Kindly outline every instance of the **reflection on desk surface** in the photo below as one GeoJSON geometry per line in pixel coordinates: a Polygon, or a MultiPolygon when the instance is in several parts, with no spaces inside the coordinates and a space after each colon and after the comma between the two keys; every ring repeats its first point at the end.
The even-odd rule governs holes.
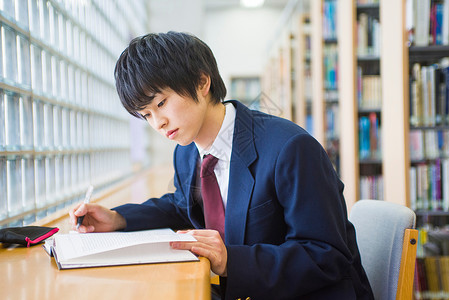
{"type": "MultiPolygon", "coordinates": [[[[200,262],[189,262],[94,268],[66,270],[58,270],[53,258],[50,258],[41,246],[37,245],[30,248],[20,247],[0,248],[0,295],[2,300],[61,300],[118,299],[122,300],[131,299],[178,299],[187,300],[210,299],[210,265],[208,260],[200,257],[200,262]]],[[[146,200],[151,196],[161,195],[161,188],[160,181],[154,180],[154,173],[148,171],[145,175],[101,199],[100,203],[108,207],[113,207],[124,202],[137,202],[146,200]],[[160,188],[152,189],[156,185],[160,188]],[[136,188],[140,189],[137,194],[136,188]]],[[[70,230],[67,213],[55,219],[37,224],[42,226],[59,227],[61,233],[66,233],[70,230]]]]}
{"type": "Polygon", "coordinates": [[[0,249],[0,288],[2,299],[40,299],[83,299],[166,299],[208,299],[210,295],[210,271],[209,260],[200,257],[200,262],[190,262],[159,264],[153,264],[113,267],[92,268],[68,270],[58,270],[54,260],[50,258],[41,246],[35,246],[30,248],[18,247],[0,249]]]}

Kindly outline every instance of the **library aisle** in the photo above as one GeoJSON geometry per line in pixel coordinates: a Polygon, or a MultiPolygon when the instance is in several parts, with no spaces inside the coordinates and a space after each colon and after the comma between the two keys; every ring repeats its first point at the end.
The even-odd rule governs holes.
{"type": "MultiPolygon", "coordinates": [[[[289,51],[281,40],[272,48],[267,58],[267,64],[263,92],[269,92],[273,82],[291,89],[296,96],[277,100],[280,104],[287,103],[296,109],[291,119],[307,129],[325,147],[345,185],[345,196],[349,212],[354,203],[361,199],[375,199],[398,203],[412,208],[416,212],[419,236],[414,288],[414,299],[449,299],[449,81],[449,0],[403,0],[399,1],[379,0],[321,0],[317,1],[299,1],[295,11],[290,13],[278,35],[290,36],[293,61],[276,59],[273,53],[289,51]],[[287,76],[275,71],[279,69],[291,70],[291,82],[282,79],[287,76]]],[[[276,96],[291,95],[285,92],[276,96]]]]}

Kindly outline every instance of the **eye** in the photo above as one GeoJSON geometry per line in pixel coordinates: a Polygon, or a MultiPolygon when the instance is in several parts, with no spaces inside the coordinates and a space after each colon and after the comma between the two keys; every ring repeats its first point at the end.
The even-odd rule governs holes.
{"type": "Polygon", "coordinates": [[[144,119],[149,120],[147,119],[151,116],[150,113],[148,113],[144,115],[141,115],[144,119]]]}
{"type": "Polygon", "coordinates": [[[165,99],[163,100],[160,102],[159,102],[157,106],[160,108],[161,107],[164,105],[166,100],[165,99]]]}

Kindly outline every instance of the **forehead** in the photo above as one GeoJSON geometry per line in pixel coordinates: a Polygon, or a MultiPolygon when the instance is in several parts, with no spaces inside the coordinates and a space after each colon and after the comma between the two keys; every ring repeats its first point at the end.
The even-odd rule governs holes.
{"type": "Polygon", "coordinates": [[[145,99],[144,99],[146,103],[138,110],[139,112],[144,110],[150,108],[150,106],[157,105],[159,101],[176,92],[175,92],[169,88],[165,88],[163,89],[158,90],[160,91],[153,92],[149,92],[145,93],[145,99]]]}
{"type": "Polygon", "coordinates": [[[166,96],[172,93],[176,93],[173,90],[167,87],[168,88],[163,88],[156,90],[158,91],[147,92],[146,95],[149,98],[153,99],[161,97],[166,96]]]}

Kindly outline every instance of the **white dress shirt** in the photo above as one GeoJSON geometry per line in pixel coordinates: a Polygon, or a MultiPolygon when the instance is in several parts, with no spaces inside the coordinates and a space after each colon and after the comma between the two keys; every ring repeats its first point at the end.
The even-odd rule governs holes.
{"type": "MultiPolygon", "coordinates": [[[[230,168],[230,162],[232,150],[232,145],[236,112],[235,108],[230,102],[225,105],[225,116],[222,125],[216,138],[209,149],[202,149],[197,143],[196,145],[200,155],[200,159],[197,164],[197,174],[200,173],[202,158],[203,160],[204,155],[211,154],[219,159],[214,169],[215,175],[216,175],[225,210],[226,208],[229,182],[230,168]]],[[[201,183],[200,176],[197,176],[196,181],[197,187],[200,187],[201,183]]],[[[199,199],[203,199],[200,196],[199,199]]]]}

